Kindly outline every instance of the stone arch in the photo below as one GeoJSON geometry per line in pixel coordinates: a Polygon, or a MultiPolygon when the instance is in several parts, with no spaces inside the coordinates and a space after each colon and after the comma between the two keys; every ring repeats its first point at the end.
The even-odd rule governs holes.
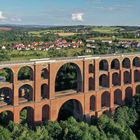
{"type": "Polygon", "coordinates": [[[7,110],[0,113],[0,124],[5,126],[6,125],[7,126],[11,120],[12,122],[14,118],[14,113],[11,111],[7,110]]]}
{"type": "Polygon", "coordinates": [[[41,95],[42,99],[46,99],[44,98],[49,99],[49,88],[47,84],[42,84],[41,87],[41,95]]]}
{"type": "Polygon", "coordinates": [[[118,59],[113,59],[111,63],[111,69],[116,69],[116,70],[120,69],[120,63],[118,59]]]}
{"type": "Polygon", "coordinates": [[[116,89],[114,92],[114,104],[118,105],[122,105],[122,91],[120,89],[116,89]]]}
{"type": "Polygon", "coordinates": [[[33,101],[34,99],[33,91],[33,87],[29,86],[31,85],[26,84],[24,85],[19,88],[19,96],[18,94],[19,98],[19,103],[28,102],[29,101],[33,101]]]}
{"type": "Polygon", "coordinates": [[[109,79],[108,75],[104,74],[102,74],[99,78],[99,83],[100,87],[109,87],[109,79]]]}
{"type": "Polygon", "coordinates": [[[95,111],[96,107],[96,100],[94,95],[93,94],[90,98],[90,111],[95,111]]]}
{"type": "Polygon", "coordinates": [[[89,73],[93,73],[94,71],[94,65],[93,64],[89,64],[89,73]]]}
{"type": "Polygon", "coordinates": [[[34,109],[32,107],[28,106],[24,107],[20,110],[20,122],[24,124],[25,123],[29,123],[27,124],[33,125],[34,123],[34,109]]]}
{"type": "Polygon", "coordinates": [[[99,70],[109,71],[108,70],[108,61],[104,59],[100,61],[99,66],[99,70]]]}
{"type": "Polygon", "coordinates": [[[121,84],[121,78],[119,73],[116,72],[112,74],[112,85],[115,86],[120,86],[121,84]]]}
{"type": "Polygon", "coordinates": [[[44,79],[48,79],[49,75],[48,69],[47,68],[43,68],[45,69],[42,69],[41,74],[41,78],[44,79]]]}
{"type": "Polygon", "coordinates": [[[139,57],[135,57],[133,60],[133,66],[136,67],[140,67],[140,58],[139,57]]]}
{"type": "Polygon", "coordinates": [[[33,80],[33,69],[29,66],[23,66],[23,68],[22,66],[18,72],[18,80],[33,80]]]}
{"type": "Polygon", "coordinates": [[[89,92],[91,90],[95,90],[95,84],[94,79],[95,78],[91,77],[89,79],[89,92]]]}
{"type": "Polygon", "coordinates": [[[12,105],[13,103],[13,93],[12,89],[11,89],[7,87],[2,87],[4,88],[0,88],[0,106],[12,105]]]}
{"type": "Polygon", "coordinates": [[[132,102],[133,94],[133,89],[131,87],[127,87],[125,90],[125,102],[126,104],[130,104],[132,102]]]}
{"type": "Polygon", "coordinates": [[[124,75],[123,81],[124,79],[124,84],[131,84],[131,73],[129,71],[125,71],[123,75],[124,75]]]}
{"type": "Polygon", "coordinates": [[[101,106],[102,108],[106,107],[110,107],[110,93],[107,91],[106,91],[102,93],[101,98],[101,106]]]}
{"type": "Polygon", "coordinates": [[[122,62],[122,67],[125,68],[129,69],[131,66],[131,62],[129,58],[124,58],[122,62]]]}
{"type": "Polygon", "coordinates": [[[58,92],[62,92],[66,90],[73,90],[77,92],[81,92],[82,90],[82,76],[81,71],[78,65],[74,63],[65,63],[65,64],[61,66],[57,72],[55,80],[55,92],[60,93],[58,92]]]}
{"type": "Polygon", "coordinates": [[[13,83],[13,80],[14,74],[11,68],[6,67],[1,69],[0,70],[0,82],[6,82],[13,83]]]}
{"type": "Polygon", "coordinates": [[[137,85],[136,88],[136,94],[140,94],[140,85],[137,85]]]}
{"type": "Polygon", "coordinates": [[[68,117],[72,116],[79,120],[81,120],[83,117],[83,110],[81,102],[75,99],[71,99],[67,101],[63,103],[64,104],[60,107],[58,115],[58,121],[62,120],[66,120],[68,117]]]}
{"type": "Polygon", "coordinates": [[[134,82],[140,82],[140,70],[134,70],[134,82]]]}
{"type": "Polygon", "coordinates": [[[44,105],[42,108],[42,121],[44,122],[49,120],[50,118],[50,109],[49,105],[44,105]]]}

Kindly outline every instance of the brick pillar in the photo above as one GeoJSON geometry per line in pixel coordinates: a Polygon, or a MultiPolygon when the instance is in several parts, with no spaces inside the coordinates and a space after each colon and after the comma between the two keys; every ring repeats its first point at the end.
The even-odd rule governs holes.
{"type": "Polygon", "coordinates": [[[14,114],[13,119],[14,123],[15,123],[19,124],[20,122],[20,111],[17,106],[16,108],[15,106],[14,110],[14,114]]]}
{"type": "Polygon", "coordinates": [[[124,73],[122,69],[120,72],[121,84],[122,87],[124,84],[124,74],[123,76],[124,73]]]}
{"type": "Polygon", "coordinates": [[[131,84],[134,84],[134,69],[132,69],[130,70],[131,74],[131,84]]]}
{"type": "Polygon", "coordinates": [[[35,124],[40,124],[42,121],[42,108],[40,104],[36,103],[35,105],[34,112],[34,120],[35,124]]]}
{"type": "Polygon", "coordinates": [[[108,72],[109,80],[109,88],[113,87],[112,86],[112,73],[110,72],[108,72]]]}
{"type": "Polygon", "coordinates": [[[18,70],[19,70],[18,66],[15,66],[13,70],[14,71],[13,78],[13,105],[15,106],[19,104],[19,97],[18,94],[19,96],[19,92],[18,79],[18,70]]]}
{"type": "Polygon", "coordinates": [[[95,91],[98,91],[99,89],[99,64],[98,60],[95,60],[95,91]]]}
{"type": "Polygon", "coordinates": [[[35,102],[39,102],[41,99],[41,74],[42,66],[40,64],[36,64],[34,67],[34,93],[33,91],[34,95],[35,102]]]}
{"type": "Polygon", "coordinates": [[[55,78],[57,77],[54,77],[55,66],[52,62],[52,64],[49,64],[49,97],[52,98],[55,96],[55,78]]]}
{"type": "Polygon", "coordinates": [[[56,121],[57,120],[59,111],[58,112],[57,100],[51,100],[50,111],[50,120],[52,121],[56,121]]]}
{"type": "Polygon", "coordinates": [[[84,71],[83,74],[84,72],[83,77],[84,83],[83,87],[83,91],[84,93],[88,92],[89,80],[88,74],[89,75],[88,71],[89,65],[88,64],[88,60],[84,60],[83,63],[84,67],[84,71]]]}
{"type": "Polygon", "coordinates": [[[113,108],[114,106],[114,90],[111,89],[110,92],[110,108],[113,108]]]}

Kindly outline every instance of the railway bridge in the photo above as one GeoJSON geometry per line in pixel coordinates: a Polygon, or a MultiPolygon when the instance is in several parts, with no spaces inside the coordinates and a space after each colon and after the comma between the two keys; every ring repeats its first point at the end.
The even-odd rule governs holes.
{"type": "Polygon", "coordinates": [[[8,62],[0,62],[0,71],[1,73],[5,71],[7,72],[4,79],[0,81],[0,114],[6,112],[9,120],[12,120],[16,123],[20,123],[22,115],[21,114],[22,110],[26,109],[27,113],[27,121],[31,123],[39,123],[43,121],[51,120],[52,121],[64,119],[71,115],[80,119],[89,118],[93,116],[99,116],[106,111],[110,111],[114,110],[119,106],[123,105],[127,102],[131,102],[134,95],[140,93],[140,54],[111,54],[113,55],[87,56],[67,58],[62,58],[50,59],[50,58],[26,61],[8,62]],[[75,69],[76,81],[76,87],[69,86],[68,90],[63,90],[63,88],[57,90],[57,85],[56,81],[61,82],[65,85],[64,81],[65,83],[70,81],[63,80],[59,81],[58,75],[61,76],[59,73],[62,67],[67,65],[71,65],[75,69]],[[30,74],[27,77],[27,69],[30,74]]]}

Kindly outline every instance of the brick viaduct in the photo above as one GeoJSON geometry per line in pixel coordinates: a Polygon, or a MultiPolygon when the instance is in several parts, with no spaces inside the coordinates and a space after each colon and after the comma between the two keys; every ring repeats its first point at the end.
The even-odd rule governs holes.
{"type": "Polygon", "coordinates": [[[20,113],[25,107],[27,110],[27,118],[29,122],[42,122],[42,120],[50,120],[52,121],[57,120],[61,109],[63,105],[71,100],[70,107],[73,106],[74,111],[76,111],[84,115],[89,117],[94,116],[100,116],[104,111],[113,110],[120,105],[124,105],[126,101],[130,102],[135,94],[140,93],[140,54],[120,54],[122,55],[93,56],[77,57],[69,58],[49,59],[31,60],[28,62],[0,62],[0,70],[7,68],[11,71],[11,78],[9,82],[0,82],[0,95],[3,99],[0,103],[0,113],[5,112],[9,112],[12,120],[16,123],[20,123],[20,113]],[[66,63],[71,63],[75,65],[78,71],[79,76],[77,80],[79,89],[75,93],[71,90],[63,92],[55,92],[55,81],[58,70],[66,63]],[[20,69],[25,67],[29,67],[31,69],[30,78],[29,80],[19,80],[18,75],[20,69]],[[25,92],[29,92],[31,94],[29,96],[25,97],[25,92]],[[44,73],[46,77],[41,78],[42,73],[44,73]],[[29,89],[23,90],[25,85],[29,89]]]}

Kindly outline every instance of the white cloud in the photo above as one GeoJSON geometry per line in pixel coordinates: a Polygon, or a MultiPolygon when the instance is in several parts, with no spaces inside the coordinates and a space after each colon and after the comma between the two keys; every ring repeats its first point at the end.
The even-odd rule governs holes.
{"type": "Polygon", "coordinates": [[[22,19],[18,17],[14,17],[10,19],[12,22],[21,22],[22,20],[22,19]]]}
{"type": "Polygon", "coordinates": [[[0,11],[0,20],[3,20],[7,18],[4,16],[3,17],[3,13],[4,12],[0,11]]]}
{"type": "Polygon", "coordinates": [[[83,21],[83,15],[85,14],[81,13],[73,13],[72,16],[72,20],[75,21],[83,21]]]}

